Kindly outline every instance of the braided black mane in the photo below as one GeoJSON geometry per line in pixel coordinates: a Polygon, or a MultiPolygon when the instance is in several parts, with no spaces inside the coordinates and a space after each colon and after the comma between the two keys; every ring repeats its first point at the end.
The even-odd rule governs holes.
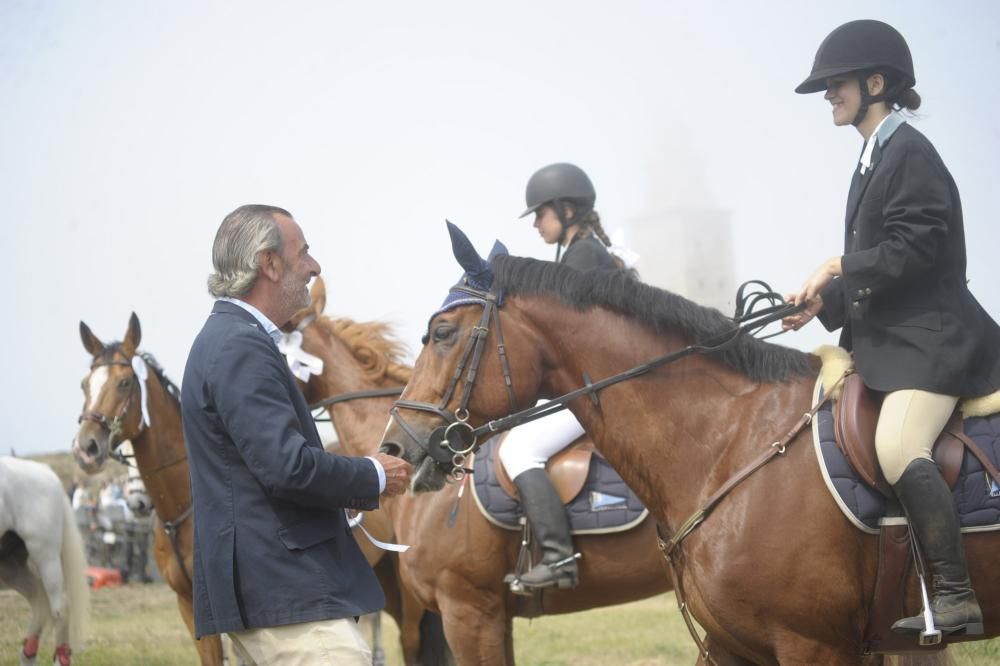
{"type": "MultiPolygon", "coordinates": [[[[716,309],[701,306],[681,296],[638,281],[626,271],[593,270],[580,271],[564,265],[546,261],[503,255],[493,259],[494,285],[500,287],[509,295],[550,295],[578,310],[603,307],[641,322],[657,332],[671,331],[679,334],[691,343],[719,342],[734,329],[733,321],[716,309]]],[[[745,335],[719,355],[719,359],[757,382],[774,382],[815,373],[806,353],[758,340],[745,335]]]]}

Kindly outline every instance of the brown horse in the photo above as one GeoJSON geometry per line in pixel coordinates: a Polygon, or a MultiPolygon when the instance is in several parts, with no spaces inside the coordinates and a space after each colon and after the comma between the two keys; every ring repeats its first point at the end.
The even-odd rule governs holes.
{"type": "MultiPolygon", "coordinates": [[[[133,312],[123,342],[106,345],[97,338],[85,323],[80,322],[80,332],[84,347],[93,357],[90,373],[82,382],[85,402],[78,433],[73,442],[73,454],[79,466],[90,475],[100,471],[117,446],[127,439],[132,442],[136,464],[153,504],[156,515],[154,534],[154,557],[163,578],[176,594],[181,615],[194,640],[191,573],[193,536],[189,474],[182,429],[178,389],[166,377],[150,355],[145,355],[145,364],[149,370],[144,386],[149,424],[143,423],[143,390],[133,368],[133,358],[144,358],[137,356],[141,333],[138,317],[133,312]]],[[[218,665],[223,663],[223,649],[219,636],[209,636],[193,642],[202,664],[218,665]]]]}
{"type": "MultiPolygon", "coordinates": [[[[459,664],[514,664],[512,618],[572,612],[644,598],[670,589],[655,542],[653,522],[648,519],[635,529],[611,535],[577,535],[573,542],[583,555],[580,564],[581,585],[575,589],[546,591],[539,599],[512,595],[503,581],[504,575],[514,569],[520,545],[520,533],[499,528],[485,519],[475,505],[471,490],[461,494],[458,483],[439,493],[393,498],[385,501],[398,541],[413,546],[398,558],[403,590],[409,590],[418,603],[441,614],[447,641],[459,664]],[[449,515],[457,509],[457,519],[449,527],[449,515]]],[[[324,360],[324,373],[310,380],[304,392],[311,403],[332,395],[405,384],[412,370],[398,362],[400,347],[387,338],[384,324],[364,324],[324,317],[325,291],[320,279],[313,287],[311,313],[300,313],[291,321],[303,331],[303,349],[324,360]]],[[[348,424],[357,430],[349,441],[366,443],[347,452],[361,456],[376,449],[393,398],[375,398],[333,405],[338,432],[348,424]]]]}
{"type": "MultiPolygon", "coordinates": [[[[91,371],[81,384],[86,398],[80,428],[73,444],[73,454],[81,468],[91,474],[98,472],[117,447],[125,440],[132,441],[136,464],[156,511],[154,556],[164,579],[177,595],[181,616],[194,639],[191,572],[193,563],[193,537],[189,473],[182,427],[178,390],[151,356],[138,352],[141,331],[138,319],[133,312],[123,343],[103,344],[82,321],[80,331],[85,349],[93,356],[91,371]],[[138,355],[149,369],[145,390],[149,423],[143,423],[142,410],[143,395],[132,361],[138,355]]],[[[393,562],[363,537],[357,539],[386,592],[387,612],[402,626],[397,578],[393,562]]],[[[225,655],[219,636],[208,636],[193,642],[203,664],[222,665],[225,655]]],[[[378,511],[367,513],[366,528],[378,538],[389,538],[392,530],[387,517],[378,511]]],[[[425,625],[421,637],[432,646],[444,640],[435,640],[433,628],[425,625]]]]}
{"type": "MultiPolygon", "coordinates": [[[[456,288],[464,303],[438,312],[431,320],[425,344],[383,439],[382,449],[402,456],[417,468],[414,483],[443,488],[450,465],[440,462],[440,447],[473,448],[478,426],[512,412],[504,380],[511,380],[517,405],[531,405],[540,396],[557,397],[601,380],[733,330],[733,322],[719,313],[616,273],[581,273],[561,265],[501,255],[491,261],[471,260],[459,241],[455,250],[468,274],[456,288]],[[477,333],[484,342],[481,357],[464,353],[477,333]],[[497,327],[501,327],[508,370],[496,352],[497,327]],[[466,369],[453,392],[448,387],[462,362],[466,369]],[[452,439],[440,434],[450,424],[452,439]]],[[[678,583],[694,616],[711,637],[709,659],[727,663],[794,664],[858,664],[877,565],[876,538],[859,533],[843,516],[824,486],[806,429],[718,501],[673,552],[678,583]]],[[[604,454],[672,536],[717,492],[763,454],[811,409],[817,358],[744,336],[719,354],[678,354],[677,360],[590,394],[585,390],[567,404],[604,454]]],[[[966,535],[972,577],[985,612],[987,637],[1000,632],[1000,571],[991,565],[1000,540],[996,532],[966,535]]],[[[909,612],[918,611],[917,587],[911,580],[906,606],[909,612]]]]}

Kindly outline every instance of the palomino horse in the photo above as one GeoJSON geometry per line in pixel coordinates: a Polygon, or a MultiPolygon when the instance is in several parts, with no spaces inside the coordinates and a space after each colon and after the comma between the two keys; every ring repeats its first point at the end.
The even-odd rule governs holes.
{"type": "Polygon", "coordinates": [[[41,632],[51,620],[55,624],[56,646],[53,663],[62,666],[70,665],[72,651],[82,648],[89,616],[89,591],[85,575],[86,561],[82,542],[68,498],[58,477],[48,466],[37,462],[0,456],[0,580],[23,595],[31,603],[32,614],[20,659],[22,666],[36,663],[41,632]]]}
{"type": "MultiPolygon", "coordinates": [[[[649,518],[633,530],[607,535],[577,535],[573,542],[583,555],[580,561],[580,586],[575,589],[545,591],[539,599],[510,594],[503,576],[514,569],[520,546],[520,533],[499,528],[486,520],[475,505],[472,492],[463,492],[457,483],[438,493],[404,496],[385,500],[399,542],[412,545],[409,551],[398,556],[402,588],[412,594],[420,604],[441,614],[448,644],[459,664],[514,664],[512,617],[572,612],[644,598],[670,589],[655,542],[654,526],[649,518]],[[458,511],[453,524],[448,518],[458,511]]],[[[323,375],[311,377],[304,393],[311,402],[335,395],[406,384],[412,370],[399,362],[400,347],[387,338],[385,324],[364,324],[324,317],[325,291],[320,279],[313,287],[311,311],[299,313],[291,322],[303,333],[303,348],[324,361],[323,375]]],[[[354,431],[348,441],[365,443],[346,451],[355,455],[370,454],[377,446],[393,398],[380,398],[334,404],[338,431],[349,426],[354,431]]]]}
{"type": "MultiPolygon", "coordinates": [[[[150,354],[137,351],[141,336],[139,321],[133,312],[124,341],[104,345],[82,321],[80,331],[85,349],[93,356],[91,371],[82,384],[85,396],[84,411],[80,418],[81,426],[73,445],[74,456],[82,469],[92,474],[100,470],[112,453],[125,441],[131,441],[136,465],[156,513],[153,555],[164,579],[176,593],[182,617],[194,640],[191,572],[193,560],[193,538],[190,484],[179,402],[179,389],[170,381],[150,354]]],[[[361,536],[358,540],[386,593],[388,613],[402,626],[397,577],[393,562],[361,536]]],[[[220,665],[224,660],[223,646],[218,636],[207,636],[193,642],[203,664],[220,665]]],[[[385,540],[392,527],[378,511],[368,513],[367,529],[385,540]]],[[[417,641],[434,645],[444,640],[435,638],[434,626],[421,625],[417,641]]]]}
{"type": "MultiPolygon", "coordinates": [[[[810,410],[818,363],[815,357],[743,336],[717,354],[688,353],[688,346],[729,336],[735,325],[722,314],[614,272],[579,272],[561,265],[507,256],[504,250],[489,262],[478,257],[461,231],[453,231],[453,246],[467,275],[456,288],[464,303],[434,315],[412,376],[383,437],[382,449],[400,455],[417,467],[414,483],[444,488],[454,453],[475,449],[477,436],[525,418],[501,419],[513,411],[505,384],[510,380],[517,405],[532,405],[539,396],[559,398],[581,388],[567,404],[604,454],[677,543],[671,552],[676,584],[696,619],[712,636],[706,662],[772,664],[857,664],[861,658],[864,632],[877,568],[877,539],[858,532],[842,515],[825,487],[806,431],[780,444],[810,410]],[[670,354],[675,358],[596,391],[586,387],[670,354]],[[497,331],[502,331],[505,361],[496,353],[497,331]],[[771,460],[744,476],[760,460],[771,460]]],[[[983,606],[988,637],[1000,632],[1000,572],[992,564],[1000,540],[994,532],[966,536],[973,582],[983,606]]],[[[915,583],[908,586],[907,610],[919,610],[915,583]]]]}

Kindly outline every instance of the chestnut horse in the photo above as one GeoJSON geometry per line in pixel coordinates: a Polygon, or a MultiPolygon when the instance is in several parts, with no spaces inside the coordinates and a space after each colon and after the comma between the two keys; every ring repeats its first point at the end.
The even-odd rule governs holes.
{"type": "MultiPolygon", "coordinates": [[[[137,467],[156,511],[154,556],[164,579],[177,595],[182,617],[194,639],[192,592],[193,537],[189,473],[180,413],[179,390],[167,377],[151,355],[138,352],[141,333],[138,317],[133,313],[123,342],[104,345],[82,321],[80,331],[84,346],[93,356],[91,372],[83,381],[85,403],[80,429],[73,443],[73,452],[78,464],[88,473],[96,473],[121,443],[131,440],[137,467]],[[136,364],[147,379],[140,381],[136,372],[136,364]],[[147,423],[143,416],[143,399],[146,403],[147,423]]],[[[386,610],[402,628],[404,622],[394,562],[363,537],[356,533],[357,540],[383,587],[387,601],[386,610]]],[[[222,665],[225,655],[219,636],[214,635],[193,641],[203,664],[222,665]]],[[[415,649],[432,651],[444,641],[439,629],[417,618],[418,634],[413,638],[415,649]]],[[[365,528],[377,538],[389,540],[392,528],[382,511],[366,512],[365,528]]]]}
{"type": "Polygon", "coordinates": [[[166,376],[150,355],[138,353],[141,331],[137,316],[132,313],[124,340],[120,343],[103,344],[82,321],[80,333],[84,348],[93,356],[90,372],[82,383],[85,401],[79,429],[72,446],[73,454],[79,466],[89,474],[97,473],[120,444],[127,440],[132,442],[136,464],[157,516],[154,529],[154,558],[164,580],[177,594],[179,608],[202,664],[216,666],[224,663],[223,645],[217,635],[194,640],[191,573],[193,569],[192,550],[193,545],[192,506],[187,458],[183,437],[178,389],[166,376]]]}
{"type": "MultiPolygon", "coordinates": [[[[676,582],[694,616],[711,637],[706,662],[772,664],[857,664],[862,658],[863,638],[877,567],[877,538],[858,532],[842,515],[823,483],[806,428],[775,452],[775,456],[737,483],[737,478],[809,412],[819,362],[814,356],[742,336],[719,354],[686,353],[688,346],[732,333],[735,324],[721,313],[636,281],[621,272],[580,272],[558,264],[497,254],[491,261],[482,260],[457,228],[453,233],[453,248],[467,274],[454,289],[463,301],[434,315],[410,380],[384,434],[382,450],[400,455],[416,467],[414,483],[443,488],[451,466],[440,454],[476,448],[479,433],[499,429],[518,419],[500,419],[513,411],[505,384],[510,380],[517,405],[532,405],[540,396],[554,399],[673,353],[677,359],[596,391],[584,388],[567,405],[610,462],[661,523],[667,535],[680,539],[672,554],[676,582]],[[504,361],[497,352],[497,330],[502,330],[504,361]],[[712,497],[728,482],[735,482],[728,494],[712,497]]],[[[984,611],[987,637],[1000,632],[1000,572],[993,565],[1000,538],[995,532],[966,535],[972,577],[984,611]]],[[[909,613],[919,610],[916,584],[910,581],[906,603],[909,613]]],[[[924,664],[945,655],[921,655],[924,664]]]]}
{"type": "MultiPolygon", "coordinates": [[[[580,586],[573,590],[547,590],[538,598],[512,595],[503,581],[504,575],[514,569],[520,546],[520,532],[502,529],[487,521],[476,507],[472,491],[463,492],[457,483],[439,493],[411,495],[388,499],[384,503],[394,522],[396,539],[412,548],[399,556],[399,571],[403,590],[411,592],[417,603],[442,615],[446,640],[459,664],[514,664],[512,618],[572,612],[645,598],[671,589],[655,541],[655,526],[649,518],[633,530],[605,535],[576,535],[573,542],[583,555],[580,561],[580,586]]],[[[321,279],[313,285],[311,310],[297,314],[291,322],[303,333],[303,349],[325,361],[322,375],[311,377],[304,392],[311,403],[332,395],[403,385],[410,378],[411,369],[399,363],[400,347],[386,336],[387,326],[330,319],[322,315],[326,294],[321,279]]],[[[349,441],[364,443],[347,451],[355,455],[370,454],[377,447],[393,397],[339,403],[332,407],[339,432],[344,423],[358,431],[349,441]]]]}

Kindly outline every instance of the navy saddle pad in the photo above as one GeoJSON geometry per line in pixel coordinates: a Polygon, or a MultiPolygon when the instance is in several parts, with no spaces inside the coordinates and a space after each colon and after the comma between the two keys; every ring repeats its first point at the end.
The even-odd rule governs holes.
{"type": "MultiPolygon", "coordinates": [[[[625,531],[639,525],[649,512],[606,460],[596,453],[592,456],[587,478],[582,489],[566,506],[573,534],[599,534],[625,531]]],[[[519,521],[523,514],[520,503],[501,488],[496,473],[497,437],[493,437],[475,453],[473,464],[474,494],[478,507],[489,521],[501,527],[512,530],[521,530],[519,521]]]]}
{"type": "MultiPolygon", "coordinates": [[[[886,515],[887,498],[863,482],[849,464],[835,441],[832,408],[829,401],[817,414],[813,422],[813,433],[817,456],[824,479],[841,509],[856,527],[868,533],[878,533],[879,520],[886,515]]],[[[963,532],[1000,530],[1000,489],[973,455],[966,451],[963,458],[959,479],[952,491],[958,508],[963,532]]],[[[996,466],[1000,460],[1000,413],[985,417],[975,417],[964,419],[964,432],[996,466]]]]}

